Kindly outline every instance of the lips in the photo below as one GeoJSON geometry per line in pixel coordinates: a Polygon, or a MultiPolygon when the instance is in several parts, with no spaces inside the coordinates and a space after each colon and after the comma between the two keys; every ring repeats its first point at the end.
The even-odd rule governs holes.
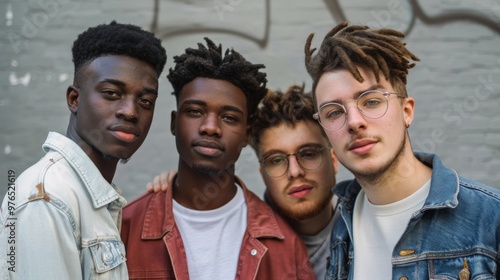
{"type": "Polygon", "coordinates": [[[206,140],[201,140],[193,143],[193,149],[200,154],[210,157],[215,157],[219,156],[224,152],[224,148],[218,143],[214,141],[206,140]]]}
{"type": "Polygon", "coordinates": [[[376,145],[377,141],[369,139],[361,139],[355,141],[351,144],[349,145],[348,150],[360,155],[365,154],[371,151],[372,148],[376,145]]]}
{"type": "Polygon", "coordinates": [[[118,124],[111,126],[109,129],[115,137],[119,140],[123,142],[128,142],[128,143],[136,141],[140,134],[138,129],[132,126],[127,125],[123,124],[118,124]]]}
{"type": "Polygon", "coordinates": [[[311,192],[312,188],[312,186],[304,184],[303,185],[292,187],[288,190],[288,195],[289,195],[296,198],[300,198],[305,196],[311,192]]]}

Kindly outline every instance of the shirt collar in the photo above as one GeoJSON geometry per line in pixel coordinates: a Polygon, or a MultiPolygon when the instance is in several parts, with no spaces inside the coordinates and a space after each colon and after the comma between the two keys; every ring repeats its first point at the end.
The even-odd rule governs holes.
{"type": "Polygon", "coordinates": [[[116,200],[122,207],[126,204],[126,200],[117,192],[120,192],[119,188],[107,182],[101,174],[99,170],[85,152],[73,141],[65,136],[55,132],[49,132],[46,140],[43,146],[44,152],[55,151],[60,153],[73,168],[79,176],[87,190],[93,203],[94,208],[99,208],[108,204],[116,200]]]}
{"type": "MultiPolygon", "coordinates": [[[[173,213],[172,201],[173,197],[173,188],[168,188],[167,191],[149,194],[152,196],[147,206],[144,222],[141,235],[141,239],[159,239],[171,231],[175,225],[175,221],[173,213]]],[[[257,238],[271,238],[284,239],[285,237],[278,224],[276,219],[276,215],[270,207],[262,201],[254,194],[248,190],[242,181],[236,176],[236,184],[242,188],[247,206],[248,212],[247,230],[252,237],[257,238]]]]}

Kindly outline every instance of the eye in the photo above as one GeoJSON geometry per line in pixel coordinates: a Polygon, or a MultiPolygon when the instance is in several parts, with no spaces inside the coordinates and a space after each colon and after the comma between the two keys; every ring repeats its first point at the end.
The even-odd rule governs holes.
{"type": "Polygon", "coordinates": [[[117,99],[121,97],[119,92],[115,91],[116,90],[105,89],[100,92],[107,98],[112,99],[117,99]]]}
{"type": "Polygon", "coordinates": [[[275,156],[271,156],[266,159],[266,166],[275,166],[280,165],[284,163],[286,163],[287,158],[285,156],[281,155],[273,155],[275,156]]]}
{"type": "Polygon", "coordinates": [[[364,100],[362,104],[362,107],[375,107],[379,105],[382,101],[380,99],[372,98],[373,99],[364,100]]]}
{"type": "Polygon", "coordinates": [[[153,100],[149,98],[140,98],[138,102],[145,108],[150,109],[154,107],[155,103],[156,100],[153,100]]]}
{"type": "Polygon", "coordinates": [[[338,106],[330,106],[325,108],[324,118],[330,120],[335,120],[339,118],[344,114],[344,110],[342,107],[338,106]]]}
{"type": "Polygon", "coordinates": [[[194,108],[187,108],[186,111],[188,114],[189,115],[194,117],[198,117],[203,115],[203,112],[201,110],[194,108]]]}
{"type": "Polygon", "coordinates": [[[239,119],[237,117],[230,115],[224,115],[220,118],[223,120],[227,122],[234,123],[239,122],[239,119]]]}
{"type": "Polygon", "coordinates": [[[301,159],[306,160],[312,160],[316,159],[320,155],[320,151],[316,149],[304,149],[300,151],[299,156],[301,159]]]}

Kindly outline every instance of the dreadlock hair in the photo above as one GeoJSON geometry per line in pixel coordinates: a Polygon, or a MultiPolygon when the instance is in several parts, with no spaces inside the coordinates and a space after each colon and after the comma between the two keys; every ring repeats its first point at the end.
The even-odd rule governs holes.
{"type": "Polygon", "coordinates": [[[198,77],[228,81],[242,90],[246,97],[247,105],[248,119],[251,119],[260,101],[266,93],[266,85],[267,81],[265,73],[258,70],[266,67],[262,64],[253,64],[248,61],[240,54],[232,49],[227,49],[223,57],[221,44],[217,47],[213,41],[205,37],[207,48],[202,43],[198,43],[198,49],[191,48],[187,48],[184,54],[174,57],[175,69],[170,68],[167,78],[171,83],[174,90],[172,93],[178,100],[184,86],[198,77]]]}
{"type": "Polygon", "coordinates": [[[381,72],[385,77],[398,92],[407,96],[406,87],[408,69],[415,67],[414,63],[410,64],[410,60],[419,61],[419,59],[406,48],[406,43],[401,42],[398,38],[404,38],[404,34],[398,31],[391,29],[386,29],[370,30],[368,26],[353,25],[348,27],[349,22],[343,22],[334,27],[325,37],[317,54],[313,57],[316,48],[311,49],[311,44],[314,34],[312,32],[308,37],[304,48],[305,54],[305,63],[307,71],[313,79],[313,95],[318,82],[322,74],[329,71],[340,69],[347,69],[359,83],[365,81],[358,70],[359,66],[366,67],[373,72],[378,83],[381,72]]]}
{"type": "Polygon", "coordinates": [[[75,81],[78,72],[89,63],[99,57],[109,55],[123,55],[135,58],[150,64],[156,71],[159,77],[163,70],[167,58],[165,49],[163,48],[159,39],[155,37],[153,33],[143,30],[137,26],[129,24],[121,24],[113,21],[109,24],[102,24],[88,29],[79,35],[73,44],[72,51],[73,61],[75,69],[75,81]]]}
{"type": "MultiPolygon", "coordinates": [[[[259,105],[254,118],[250,132],[250,138],[249,143],[259,157],[260,135],[267,129],[284,124],[292,126],[301,121],[310,121],[316,125],[321,126],[313,117],[315,110],[313,98],[310,92],[304,92],[304,85],[291,85],[285,93],[278,90],[274,91],[269,90],[264,98],[259,105]]],[[[322,135],[327,139],[323,129],[320,126],[322,135]]],[[[325,142],[329,144],[330,141],[325,142]]]]}

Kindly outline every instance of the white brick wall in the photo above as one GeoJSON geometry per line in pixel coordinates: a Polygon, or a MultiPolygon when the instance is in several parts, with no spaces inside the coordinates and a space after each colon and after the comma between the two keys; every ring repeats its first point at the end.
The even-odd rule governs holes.
{"type": "MultiPolygon", "coordinates": [[[[498,187],[500,163],[500,116],[498,110],[500,101],[500,0],[444,0],[421,3],[424,12],[431,20],[423,20],[418,17],[407,39],[409,48],[423,60],[409,73],[408,92],[417,99],[416,118],[410,130],[414,149],[439,153],[444,162],[465,176],[498,187]],[[434,24],[431,18],[465,11],[451,22],[434,24]]],[[[72,80],[71,45],[78,34],[90,26],[111,21],[130,22],[148,29],[152,26],[154,1],[82,0],[25,0],[7,1],[0,1],[0,172],[6,175],[8,169],[14,169],[19,174],[43,155],[41,146],[49,130],[65,133],[69,114],[65,102],[65,90],[72,80]]],[[[266,1],[232,0],[192,1],[170,1],[159,1],[158,25],[168,57],[166,69],[172,67],[172,58],[208,36],[225,47],[233,47],[253,62],[266,64],[270,87],[284,89],[294,83],[304,83],[309,90],[311,83],[303,65],[303,43],[310,32],[317,33],[313,44],[319,45],[326,32],[339,21],[342,13],[352,22],[408,30],[412,11],[407,1],[400,0],[370,1],[336,1],[343,11],[330,11],[327,7],[335,1],[269,0],[269,32],[266,38],[266,1]],[[208,28],[228,29],[231,33],[200,31],[208,28]]],[[[174,109],[174,99],[164,71],[160,85],[160,97],[150,135],[142,147],[127,165],[118,167],[115,182],[124,189],[124,194],[129,200],[143,192],[145,184],[161,171],[177,167],[177,155],[174,140],[169,131],[170,111],[174,109]]],[[[263,190],[263,184],[257,171],[257,160],[251,148],[245,148],[237,164],[237,172],[259,196],[263,190]]],[[[352,177],[344,170],[340,170],[339,180],[352,177]]],[[[0,191],[2,197],[6,190],[5,186],[0,191]]]]}

